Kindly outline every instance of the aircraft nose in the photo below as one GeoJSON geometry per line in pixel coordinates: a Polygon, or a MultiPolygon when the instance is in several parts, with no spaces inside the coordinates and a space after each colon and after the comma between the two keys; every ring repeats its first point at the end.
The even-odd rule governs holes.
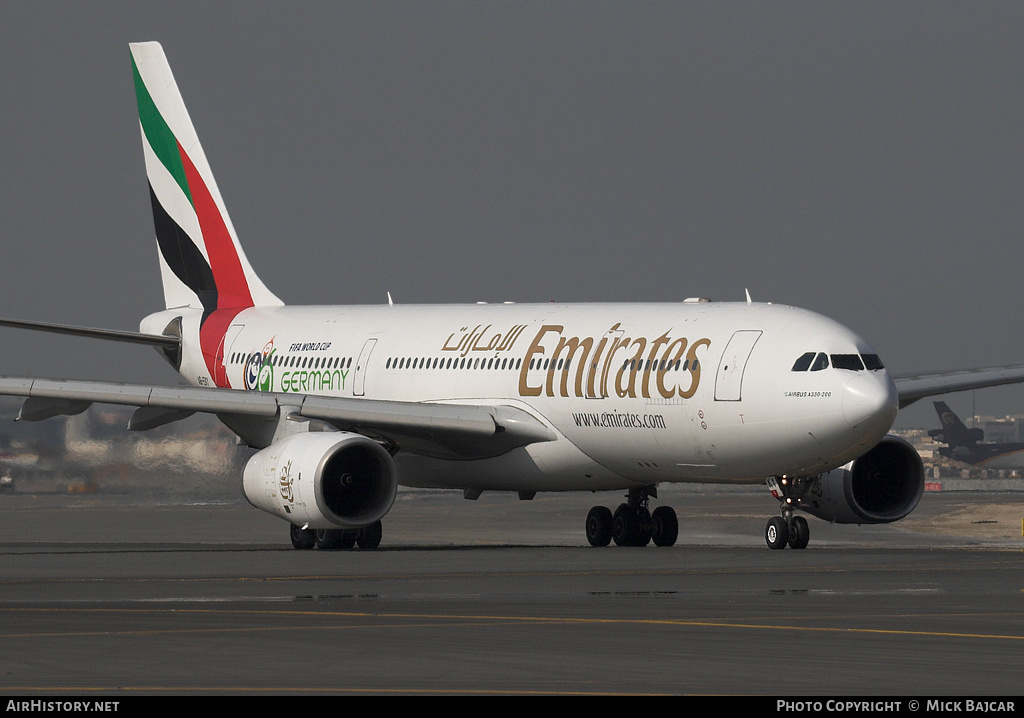
{"type": "Polygon", "coordinates": [[[842,407],[845,419],[851,427],[860,428],[864,425],[883,432],[887,432],[895,419],[898,408],[898,396],[894,384],[887,374],[883,372],[862,373],[848,381],[844,389],[842,407]]]}

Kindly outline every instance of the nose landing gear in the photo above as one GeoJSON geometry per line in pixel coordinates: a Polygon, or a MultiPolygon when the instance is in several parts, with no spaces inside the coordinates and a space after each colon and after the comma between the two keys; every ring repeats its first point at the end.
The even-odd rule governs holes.
{"type": "MultiPolygon", "coordinates": [[[[788,545],[792,549],[802,549],[806,547],[809,541],[809,527],[806,520],[801,516],[791,516],[789,522],[783,517],[774,517],[768,521],[765,532],[765,540],[769,548],[775,550],[784,548],[788,545]]],[[[788,513],[793,513],[791,508],[788,513]]]]}
{"type": "Polygon", "coordinates": [[[787,545],[794,549],[804,549],[809,543],[809,527],[807,521],[801,516],[795,514],[795,508],[792,493],[795,482],[784,480],[780,482],[774,477],[769,477],[768,485],[774,495],[782,500],[781,516],[774,517],[768,521],[765,531],[765,538],[767,546],[772,550],[784,549],[787,545]]]}

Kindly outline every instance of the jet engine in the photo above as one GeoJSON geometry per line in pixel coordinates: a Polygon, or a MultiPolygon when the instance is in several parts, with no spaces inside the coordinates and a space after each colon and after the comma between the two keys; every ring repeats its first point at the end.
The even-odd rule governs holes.
{"type": "Polygon", "coordinates": [[[250,458],[243,471],[243,490],[247,499],[254,507],[283,518],[295,525],[312,529],[357,529],[375,523],[389,511],[395,499],[397,488],[397,472],[391,456],[377,442],[358,434],[343,432],[319,432],[293,435],[263,449],[250,458]]]}
{"type": "Polygon", "coordinates": [[[809,484],[797,502],[800,508],[817,517],[831,522],[865,524],[889,523],[904,518],[915,508],[924,491],[924,467],[919,455],[909,443],[890,434],[867,453],[846,465],[823,474],[809,484]]]}

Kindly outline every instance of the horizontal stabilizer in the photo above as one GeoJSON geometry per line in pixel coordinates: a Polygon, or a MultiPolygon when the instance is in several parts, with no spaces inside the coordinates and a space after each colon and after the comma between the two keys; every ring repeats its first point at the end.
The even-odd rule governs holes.
{"type": "Polygon", "coordinates": [[[157,347],[176,348],[180,346],[181,341],[178,337],[163,335],[156,335],[125,331],[83,327],[24,320],[4,319],[0,317],[0,326],[99,339],[148,345],[157,347]]]}

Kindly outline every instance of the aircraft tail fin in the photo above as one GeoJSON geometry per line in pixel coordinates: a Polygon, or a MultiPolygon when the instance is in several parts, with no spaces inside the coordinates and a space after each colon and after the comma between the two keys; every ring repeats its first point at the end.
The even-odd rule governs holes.
{"type": "Polygon", "coordinates": [[[943,402],[934,402],[935,408],[938,414],[943,427],[948,430],[961,431],[966,431],[967,427],[963,423],[959,417],[943,402]]]}
{"type": "Polygon", "coordinates": [[[944,402],[939,401],[933,403],[942,425],[942,429],[929,431],[929,435],[938,441],[954,446],[976,443],[983,439],[983,433],[981,429],[967,427],[962,421],[944,402]]]}
{"type": "Polygon", "coordinates": [[[240,309],[253,306],[278,306],[283,304],[260,280],[250,265],[240,244],[209,165],[160,44],[155,42],[130,44],[136,93],[166,304],[166,308],[191,307],[210,313],[218,309],[240,309]]]}

